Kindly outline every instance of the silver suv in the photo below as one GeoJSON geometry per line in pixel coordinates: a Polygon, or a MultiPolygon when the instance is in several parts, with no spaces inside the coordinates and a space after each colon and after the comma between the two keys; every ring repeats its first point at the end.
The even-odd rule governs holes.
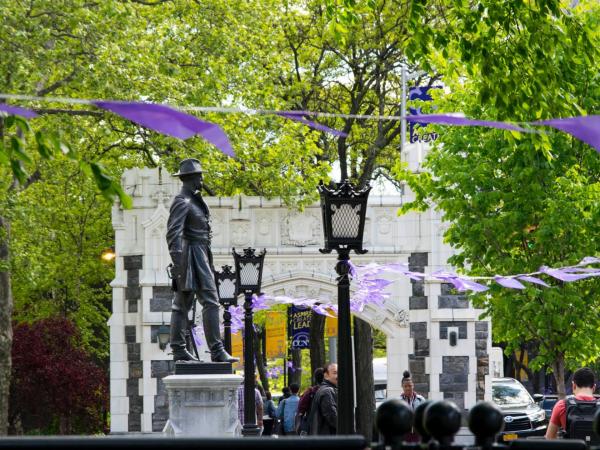
{"type": "Polygon", "coordinates": [[[522,384],[513,378],[492,378],[492,398],[494,402],[502,411],[504,418],[504,429],[500,436],[500,440],[504,441],[508,441],[519,438],[525,438],[535,436],[543,436],[546,431],[546,413],[534,400],[522,384]]]}

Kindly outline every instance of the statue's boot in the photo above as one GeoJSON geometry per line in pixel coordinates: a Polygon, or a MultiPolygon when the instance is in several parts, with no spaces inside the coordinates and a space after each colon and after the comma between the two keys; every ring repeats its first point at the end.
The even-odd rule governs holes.
{"type": "Polygon", "coordinates": [[[234,363],[239,361],[239,359],[230,355],[228,352],[223,349],[222,350],[216,353],[211,353],[211,360],[214,362],[225,362],[234,363]]]}
{"type": "Polygon", "coordinates": [[[184,347],[185,348],[181,348],[173,349],[173,360],[176,361],[198,361],[198,359],[193,355],[184,347]]]}
{"type": "Polygon", "coordinates": [[[187,350],[186,345],[185,333],[187,326],[187,314],[179,310],[172,310],[171,317],[171,322],[170,329],[171,333],[170,342],[170,346],[172,350],[174,361],[197,361],[198,359],[187,350]]]}
{"type": "Polygon", "coordinates": [[[216,291],[212,290],[208,290],[203,293],[204,302],[202,312],[203,327],[206,341],[211,353],[211,360],[214,362],[228,362],[232,363],[240,361],[239,359],[231,356],[224,348],[220,333],[219,303],[216,295],[216,291]]]}

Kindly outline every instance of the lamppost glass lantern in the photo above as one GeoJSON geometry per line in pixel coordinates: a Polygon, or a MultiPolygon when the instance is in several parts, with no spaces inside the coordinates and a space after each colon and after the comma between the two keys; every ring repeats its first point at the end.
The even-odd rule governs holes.
{"type": "Polygon", "coordinates": [[[347,179],[341,183],[337,183],[335,189],[328,188],[321,182],[318,188],[320,194],[325,246],[319,250],[323,253],[330,253],[335,249],[338,254],[338,261],[336,266],[338,289],[338,403],[338,415],[337,434],[351,434],[355,433],[354,386],[352,351],[350,297],[350,251],[354,250],[357,254],[363,254],[367,252],[362,246],[367,204],[370,186],[357,191],[347,179]]]}
{"type": "Polygon", "coordinates": [[[244,422],[241,435],[248,436],[260,436],[260,429],[256,424],[255,385],[254,336],[252,301],[253,294],[260,294],[263,266],[266,249],[257,255],[255,248],[245,248],[242,254],[237,253],[233,247],[233,255],[235,266],[237,293],[244,293],[244,418],[244,422]]]}
{"type": "Polygon", "coordinates": [[[236,287],[237,281],[236,273],[232,271],[232,267],[228,265],[223,265],[220,272],[215,270],[214,274],[220,302],[224,307],[237,306],[237,291],[236,287]]]}
{"type": "Polygon", "coordinates": [[[166,347],[170,340],[170,329],[169,325],[167,325],[163,323],[163,324],[158,327],[157,336],[158,343],[161,350],[165,350],[166,347]]]}
{"type": "Polygon", "coordinates": [[[371,187],[369,186],[357,191],[347,179],[341,183],[337,183],[337,189],[330,189],[321,182],[318,188],[320,194],[323,223],[325,246],[321,251],[329,254],[333,249],[338,250],[342,249],[353,250],[357,253],[362,254],[366,252],[362,247],[366,212],[368,197],[371,187]]]}
{"type": "Polygon", "coordinates": [[[214,270],[215,281],[219,297],[219,301],[224,309],[223,317],[224,331],[224,342],[225,350],[230,354],[232,353],[231,332],[231,314],[229,310],[230,306],[237,306],[237,281],[236,273],[232,272],[232,267],[228,265],[223,265],[221,272],[214,270]]]}
{"type": "Polygon", "coordinates": [[[238,254],[233,248],[233,254],[235,265],[236,281],[239,293],[244,293],[257,294],[260,292],[264,259],[267,250],[264,250],[257,255],[255,249],[251,248],[247,248],[243,249],[243,254],[238,254]]]}

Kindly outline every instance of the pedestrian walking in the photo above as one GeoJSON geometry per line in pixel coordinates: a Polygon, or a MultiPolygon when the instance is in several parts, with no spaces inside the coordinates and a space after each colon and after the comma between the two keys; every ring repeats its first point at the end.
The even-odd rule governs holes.
{"type": "MultiPolygon", "coordinates": [[[[425,397],[417,393],[414,389],[414,384],[410,372],[408,371],[404,371],[402,381],[401,381],[403,392],[400,396],[401,400],[405,401],[413,411],[422,403],[426,401],[425,397]]],[[[404,441],[407,442],[420,442],[420,437],[414,428],[405,436],[404,441]]]]}
{"type": "Polygon", "coordinates": [[[313,374],[313,385],[305,390],[305,391],[300,398],[296,415],[295,426],[296,433],[302,436],[310,434],[310,426],[309,415],[314,397],[324,380],[324,372],[322,368],[317,368],[313,374]]]}
{"type": "Polygon", "coordinates": [[[293,382],[290,386],[290,396],[287,398],[282,400],[279,405],[277,411],[277,416],[281,421],[281,435],[295,435],[295,418],[299,401],[300,400],[298,395],[299,389],[299,385],[293,382]]]}
{"type": "Polygon", "coordinates": [[[324,380],[314,397],[309,417],[310,425],[310,435],[333,435],[337,434],[337,380],[338,376],[336,363],[330,363],[324,367],[324,380]]]}
{"type": "MultiPolygon", "coordinates": [[[[255,398],[256,420],[257,426],[262,429],[263,426],[263,403],[261,395],[258,389],[255,387],[255,398]]],[[[244,413],[245,415],[244,406],[245,408],[244,397],[244,384],[242,383],[238,388],[237,395],[238,393],[238,417],[242,425],[242,426],[246,423],[244,413]]]]}
{"type": "Polygon", "coordinates": [[[272,395],[270,391],[265,391],[264,411],[263,422],[264,429],[262,436],[268,436],[272,435],[274,423],[277,418],[277,409],[272,399],[272,395]]]}
{"type": "Polygon", "coordinates": [[[594,396],[594,392],[596,384],[595,375],[591,369],[587,368],[580,368],[574,372],[571,385],[573,394],[565,399],[560,400],[554,405],[545,436],[546,439],[556,439],[558,436],[559,429],[565,430],[565,438],[576,439],[581,439],[593,444],[597,444],[598,439],[596,434],[592,432],[592,425],[594,420],[595,412],[599,409],[600,403],[594,396]]]}

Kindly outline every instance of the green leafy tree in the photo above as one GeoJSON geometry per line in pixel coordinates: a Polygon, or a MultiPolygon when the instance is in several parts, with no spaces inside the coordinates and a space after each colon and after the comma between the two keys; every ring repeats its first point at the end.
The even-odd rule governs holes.
{"type": "MultiPolygon", "coordinates": [[[[448,262],[472,275],[516,274],[535,271],[542,265],[559,266],[577,263],[582,257],[600,252],[598,237],[600,212],[600,159],[593,149],[570,136],[553,131],[525,134],[475,128],[440,128],[440,138],[425,162],[426,172],[416,175],[397,165],[397,176],[408,181],[417,199],[402,209],[434,207],[440,209],[449,225],[445,238],[457,251],[448,262]]],[[[462,111],[469,117],[521,121],[597,113],[600,85],[597,69],[600,9],[595,2],[582,2],[577,8],[565,9],[555,1],[513,2],[483,1],[449,10],[437,28],[423,27],[415,54],[429,53],[431,66],[445,75],[443,81],[452,93],[435,99],[443,111],[462,111]]],[[[548,290],[532,284],[519,291],[492,286],[490,292],[472,297],[474,304],[484,308],[493,320],[495,340],[506,341],[509,353],[529,341],[539,341],[538,355],[530,364],[535,370],[547,365],[552,368],[560,394],[564,394],[564,369],[594,361],[598,354],[598,310],[600,284],[595,280],[564,284],[554,280],[548,290]]],[[[434,11],[444,2],[433,2],[426,6],[434,11]]]]}
{"type": "MultiPolygon", "coordinates": [[[[280,36],[272,45],[272,51],[279,64],[267,65],[274,95],[286,109],[310,111],[324,111],[346,115],[400,115],[402,99],[401,68],[407,63],[406,49],[413,36],[410,24],[412,2],[388,1],[355,2],[351,1],[304,1],[299,4],[287,5],[279,22],[280,36]]],[[[348,179],[360,188],[377,179],[387,179],[395,183],[390,172],[396,160],[402,129],[400,121],[382,121],[358,119],[346,116],[331,118],[316,116],[311,119],[348,133],[347,137],[320,136],[318,144],[322,152],[318,157],[339,167],[340,179],[348,179]]],[[[355,317],[354,325],[357,374],[361,381],[357,386],[357,429],[368,438],[373,430],[373,411],[375,407],[372,375],[373,343],[371,326],[355,317]]],[[[311,325],[311,359],[315,365],[323,366],[324,359],[322,332],[322,318],[315,316],[311,325]]],[[[436,77],[414,80],[418,83],[432,83],[436,77]]],[[[414,70],[415,65],[409,65],[408,70],[414,70]]]]}
{"type": "MultiPolygon", "coordinates": [[[[34,129],[30,134],[27,123],[10,118],[0,123],[0,167],[3,177],[0,253],[1,262],[0,285],[0,434],[5,434],[10,360],[12,303],[11,274],[16,274],[17,313],[22,320],[32,320],[61,310],[76,321],[89,348],[94,348],[98,357],[105,355],[105,344],[98,345],[105,333],[107,270],[98,270],[97,255],[92,255],[91,244],[105,243],[110,223],[106,204],[101,206],[89,184],[82,177],[88,175],[106,198],[118,195],[125,206],[128,202],[115,179],[124,168],[145,164],[173,169],[182,157],[197,156],[212,175],[206,179],[210,194],[229,195],[241,192],[283,198],[290,206],[314,202],[316,182],[327,175],[328,166],[316,157],[321,152],[315,143],[319,134],[281,118],[241,115],[235,118],[207,114],[207,119],[221,124],[231,137],[239,158],[229,160],[198,138],[182,142],[161,136],[86,105],[76,106],[55,102],[32,102],[25,104],[44,116],[31,122],[34,129]],[[61,217],[44,235],[66,245],[62,248],[46,242],[36,249],[27,229],[47,220],[53,211],[61,217]],[[63,170],[81,182],[79,191],[63,177],[65,191],[61,192],[52,171],[63,170]],[[81,200],[81,208],[61,208],[66,197],[81,200]],[[39,207],[34,199],[39,193],[48,212],[27,210],[39,207]],[[72,220],[79,224],[79,237],[64,225],[72,220]],[[82,265],[75,266],[68,254],[73,249],[82,265]],[[46,162],[64,153],[68,157],[57,164],[46,162]],[[9,242],[18,252],[13,262],[9,258],[9,242]],[[11,218],[15,217],[14,235],[9,234],[11,218]],[[103,161],[111,170],[105,171],[96,161],[103,161]],[[61,130],[63,138],[49,130],[61,130]]],[[[240,66],[240,62],[268,47],[270,23],[262,20],[257,8],[271,18],[272,1],[226,5],[217,1],[190,4],[184,1],[164,2],[130,2],[110,1],[93,3],[71,0],[26,2],[11,1],[0,4],[0,13],[5,19],[0,37],[0,91],[46,96],[57,95],[85,98],[110,98],[207,105],[226,103],[242,107],[251,99],[269,98],[269,91],[262,86],[264,79],[254,75],[261,66],[240,66]],[[261,43],[250,49],[244,43],[260,28],[263,32],[261,43]]]]}

